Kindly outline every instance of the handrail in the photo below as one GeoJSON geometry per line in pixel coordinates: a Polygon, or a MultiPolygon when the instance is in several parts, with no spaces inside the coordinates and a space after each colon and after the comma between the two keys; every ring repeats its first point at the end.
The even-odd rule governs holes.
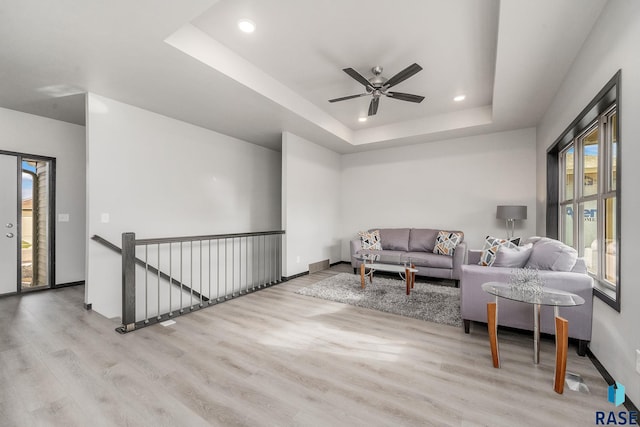
{"type": "Polygon", "coordinates": [[[285,234],[285,230],[275,230],[273,231],[253,232],[210,235],[187,236],[158,238],[138,239],[135,240],[136,245],[159,244],[194,241],[207,240],[215,240],[236,238],[243,237],[249,237],[285,234]]]}
{"type": "Polygon", "coordinates": [[[263,289],[282,282],[282,237],[284,230],[138,239],[133,232],[123,232],[121,249],[97,235],[91,238],[122,255],[122,325],[115,330],[124,333],[185,314],[263,289]],[[166,282],[180,287],[180,292],[174,293],[166,282]],[[136,265],[144,268],[143,274],[136,270],[136,265]],[[143,254],[142,259],[136,258],[136,252],[143,254]],[[140,283],[136,287],[136,276],[140,276],[140,283]],[[150,261],[156,264],[157,268],[150,265],[150,261]],[[169,275],[162,272],[163,268],[169,275]]]}
{"type": "MultiPolygon", "coordinates": [[[[190,287],[171,277],[167,274],[150,265],[146,268],[153,274],[160,274],[160,277],[165,280],[176,286],[180,287],[185,290],[191,292],[198,298],[202,297],[202,301],[209,301],[209,299],[203,295],[194,290],[190,287]]],[[[116,245],[98,235],[93,235],[91,239],[99,243],[113,251],[121,255],[122,253],[122,249],[116,245]]],[[[136,264],[144,268],[147,264],[141,259],[136,257],[135,260],[136,264]]]]}
{"type": "Polygon", "coordinates": [[[119,254],[123,253],[122,252],[121,248],[100,236],[98,235],[92,235],[91,239],[99,243],[113,251],[119,254]]]}

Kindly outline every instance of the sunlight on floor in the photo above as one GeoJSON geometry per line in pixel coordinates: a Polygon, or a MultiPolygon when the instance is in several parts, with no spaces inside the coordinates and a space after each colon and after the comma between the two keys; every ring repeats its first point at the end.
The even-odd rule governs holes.
{"type": "Polygon", "coordinates": [[[373,335],[352,332],[326,326],[320,322],[303,321],[284,328],[271,331],[263,336],[259,342],[264,345],[283,348],[287,348],[304,352],[317,352],[355,358],[393,362],[398,360],[400,355],[404,350],[405,341],[394,341],[377,337],[373,335]],[[304,334],[299,332],[303,330],[304,334]]]}

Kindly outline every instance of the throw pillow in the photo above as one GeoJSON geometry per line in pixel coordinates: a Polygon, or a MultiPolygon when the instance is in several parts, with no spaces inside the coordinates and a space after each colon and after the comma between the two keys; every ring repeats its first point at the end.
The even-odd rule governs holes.
{"type": "Polygon", "coordinates": [[[511,248],[506,246],[500,246],[497,252],[492,267],[524,268],[532,252],[533,244],[530,243],[520,247],[511,248]]]}
{"type": "Polygon", "coordinates": [[[490,266],[494,264],[495,258],[497,252],[500,247],[505,246],[509,248],[517,248],[517,245],[508,239],[501,239],[490,236],[487,236],[485,243],[483,247],[479,265],[486,266],[490,266]]]}
{"type": "Polygon", "coordinates": [[[437,235],[433,253],[442,255],[453,256],[456,246],[461,242],[463,238],[463,234],[459,232],[439,231],[438,235],[437,235]]]}
{"type": "Polygon", "coordinates": [[[362,249],[367,250],[382,250],[380,242],[380,237],[379,230],[375,230],[368,232],[364,232],[362,231],[358,233],[361,239],[361,245],[362,249]]]}
{"type": "Polygon", "coordinates": [[[557,240],[546,238],[541,238],[535,243],[530,257],[525,267],[543,270],[562,271],[566,272],[571,271],[576,263],[578,255],[577,250],[557,240]]]}

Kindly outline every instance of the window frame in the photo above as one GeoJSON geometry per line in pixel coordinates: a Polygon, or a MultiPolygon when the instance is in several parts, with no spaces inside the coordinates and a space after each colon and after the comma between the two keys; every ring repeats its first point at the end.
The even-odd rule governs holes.
{"type": "Polygon", "coordinates": [[[617,72],[589,104],[568,127],[547,151],[547,235],[563,241],[566,234],[566,221],[565,208],[570,205],[573,209],[572,243],[582,257],[584,253],[584,236],[580,231],[584,220],[583,203],[595,200],[598,213],[597,220],[597,238],[600,246],[597,259],[597,274],[588,273],[594,278],[594,295],[617,311],[620,312],[621,282],[621,178],[620,97],[621,69],[617,72]],[[595,195],[583,196],[583,138],[596,128],[598,129],[598,187],[595,195]],[[605,223],[607,219],[605,210],[607,199],[615,197],[615,227],[614,234],[616,249],[616,269],[617,285],[606,280],[606,238],[605,223]],[[573,194],[569,199],[566,195],[566,153],[572,146],[574,149],[573,194]],[[612,134],[615,130],[616,150],[615,157],[613,151],[612,134]],[[611,125],[614,114],[617,122],[615,128],[611,125]],[[613,175],[615,174],[616,187],[612,188],[613,175]],[[617,163],[612,163],[614,157],[617,163]]]}
{"type": "Polygon", "coordinates": [[[558,214],[559,218],[558,239],[562,241],[566,241],[566,231],[567,227],[566,222],[566,217],[564,214],[566,208],[569,207],[573,210],[573,221],[571,227],[571,234],[572,246],[576,245],[576,238],[577,234],[576,229],[576,219],[577,211],[574,205],[574,201],[576,198],[575,178],[576,170],[576,150],[574,144],[570,144],[559,151],[560,163],[559,161],[560,168],[559,183],[561,187],[559,190],[559,210],[558,214]],[[570,197],[567,196],[566,191],[566,181],[562,181],[565,174],[567,162],[567,154],[571,148],[573,151],[573,168],[574,172],[573,181],[573,190],[570,197]]]}

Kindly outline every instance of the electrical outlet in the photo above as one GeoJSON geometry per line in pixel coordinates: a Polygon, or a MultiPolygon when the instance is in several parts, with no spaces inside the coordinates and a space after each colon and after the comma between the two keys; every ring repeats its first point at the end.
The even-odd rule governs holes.
{"type": "Polygon", "coordinates": [[[639,375],[640,373],[640,349],[636,349],[636,370],[639,375]]]}
{"type": "Polygon", "coordinates": [[[296,263],[300,263],[301,259],[300,255],[299,257],[298,255],[296,258],[296,263]]]}

